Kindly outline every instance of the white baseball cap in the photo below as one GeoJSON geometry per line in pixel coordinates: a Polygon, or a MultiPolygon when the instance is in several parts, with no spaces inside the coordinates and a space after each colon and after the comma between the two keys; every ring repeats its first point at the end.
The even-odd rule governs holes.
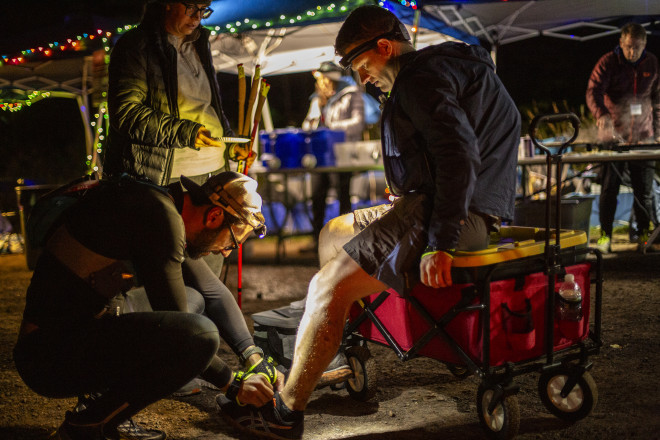
{"type": "Polygon", "coordinates": [[[221,207],[230,214],[252,227],[257,235],[262,239],[266,234],[266,228],[264,218],[261,212],[262,198],[257,192],[257,182],[248,176],[232,171],[225,171],[211,177],[201,186],[185,176],[181,176],[181,183],[189,193],[192,202],[196,205],[213,204],[221,207]]]}

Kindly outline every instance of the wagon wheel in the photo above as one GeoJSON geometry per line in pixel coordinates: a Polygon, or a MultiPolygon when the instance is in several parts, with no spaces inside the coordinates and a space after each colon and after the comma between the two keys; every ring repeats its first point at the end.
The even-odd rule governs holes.
{"type": "Polygon", "coordinates": [[[461,380],[471,376],[473,374],[472,373],[467,367],[453,364],[445,364],[449,371],[457,378],[461,380]]]}
{"type": "Polygon", "coordinates": [[[582,373],[579,377],[567,367],[561,367],[554,370],[547,372],[541,374],[538,384],[538,389],[541,401],[548,410],[554,415],[563,420],[570,422],[575,422],[582,419],[590,414],[597,403],[598,399],[598,393],[596,384],[591,375],[587,372],[582,373]],[[562,395],[562,391],[570,378],[576,379],[576,383],[573,387],[566,395],[562,395]]]}
{"type": "Polygon", "coordinates": [[[495,390],[480,383],[477,394],[477,409],[480,422],[488,437],[497,440],[507,440],[512,438],[518,433],[520,422],[520,415],[518,401],[516,395],[505,395],[490,414],[488,408],[495,394],[495,390]]]}
{"type": "Polygon", "coordinates": [[[353,372],[353,377],[346,380],[346,388],[350,396],[354,399],[360,401],[366,401],[373,397],[377,390],[377,375],[375,359],[372,357],[368,348],[360,346],[354,346],[346,349],[346,355],[350,366],[353,372]]]}

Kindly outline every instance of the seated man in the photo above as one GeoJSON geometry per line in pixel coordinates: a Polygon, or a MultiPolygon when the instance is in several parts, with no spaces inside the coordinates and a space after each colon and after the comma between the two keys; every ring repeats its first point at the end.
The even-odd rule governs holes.
{"type": "Polygon", "coordinates": [[[359,210],[329,222],[321,234],[320,260],[323,266],[310,283],[305,311],[298,333],[292,367],[284,389],[275,393],[274,401],[260,408],[240,407],[219,397],[218,402],[225,418],[238,427],[269,438],[299,439],[303,431],[303,413],[317,380],[338,349],[350,306],[358,299],[391,288],[403,294],[419,281],[434,288],[451,286],[452,253],[456,250],[476,250],[488,247],[490,230],[498,226],[500,220],[513,218],[517,154],[520,131],[520,117],[514,103],[495,73],[492,60],[483,48],[460,43],[446,43],[415,51],[403,24],[388,10],[375,6],[362,6],[353,11],[342,26],[334,47],[343,58],[341,64],[358,72],[363,83],[371,82],[390,95],[384,105],[381,119],[383,160],[390,192],[400,197],[392,204],[359,210]]]}
{"type": "MultiPolygon", "coordinates": [[[[50,236],[35,269],[27,294],[23,320],[14,353],[17,370],[27,385],[41,395],[55,398],[94,395],[72,412],[67,412],[64,422],[51,438],[71,440],[128,438],[117,433],[117,426],[148,405],[171,394],[199,374],[236,401],[260,406],[272,399],[277,373],[254,350],[248,333],[236,347],[244,348],[242,353],[254,367],[245,374],[235,372],[217,356],[219,330],[207,317],[188,313],[182,265],[184,258],[196,259],[211,253],[229,254],[255,230],[260,236],[265,233],[260,197],[253,179],[234,172],[222,172],[212,177],[201,187],[185,177],[169,190],[125,176],[116,180],[102,180],[62,214],[62,220],[50,236]],[[125,288],[126,268],[127,261],[145,289],[153,311],[117,314],[110,308],[111,300],[125,288]]],[[[240,309],[228,310],[227,326],[245,326],[240,309]]],[[[142,430],[143,438],[164,439],[166,434],[155,430],[142,430]]]]}

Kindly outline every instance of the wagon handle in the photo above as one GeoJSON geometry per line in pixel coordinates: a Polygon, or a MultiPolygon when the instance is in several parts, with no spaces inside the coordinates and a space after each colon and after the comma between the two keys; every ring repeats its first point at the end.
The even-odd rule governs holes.
{"type": "Polygon", "coordinates": [[[561,145],[557,154],[562,154],[565,147],[572,143],[578,136],[580,125],[580,119],[573,113],[561,113],[559,114],[549,114],[536,116],[532,121],[529,129],[531,141],[534,145],[542,150],[547,154],[550,154],[549,149],[538,140],[536,135],[537,127],[543,122],[545,123],[570,122],[574,130],[572,137],[566,142],[561,145]]]}
{"type": "Polygon", "coordinates": [[[554,317],[554,304],[555,276],[560,270],[560,260],[559,256],[561,247],[560,240],[561,224],[561,160],[564,149],[576,139],[578,135],[580,124],[579,118],[573,113],[564,113],[560,114],[549,114],[536,116],[530,125],[529,131],[532,143],[546,154],[547,171],[546,194],[546,231],[545,248],[546,272],[548,276],[546,320],[548,327],[546,337],[546,353],[548,365],[553,363],[553,352],[554,330],[552,324],[554,317]],[[562,144],[555,155],[537,139],[537,128],[540,123],[566,122],[570,122],[574,131],[572,137],[566,142],[562,144]],[[556,177],[557,187],[555,216],[556,228],[556,240],[554,246],[550,246],[551,191],[552,187],[551,180],[551,172],[553,161],[556,166],[556,177]]]}

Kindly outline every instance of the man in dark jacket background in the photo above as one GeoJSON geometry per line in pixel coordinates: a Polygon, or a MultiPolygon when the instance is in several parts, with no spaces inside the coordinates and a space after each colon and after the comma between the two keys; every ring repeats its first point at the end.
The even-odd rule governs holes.
{"type": "Polygon", "coordinates": [[[321,269],[310,282],[305,312],[298,331],[293,363],[284,389],[275,393],[274,405],[269,404],[259,409],[243,407],[218,399],[222,412],[229,421],[246,429],[269,432],[272,438],[301,438],[303,429],[303,411],[319,377],[338,349],[348,311],[353,302],[371,294],[392,288],[403,294],[419,280],[432,288],[452,285],[450,271],[454,250],[481,250],[488,245],[490,232],[502,219],[511,219],[514,205],[517,152],[520,134],[520,116],[512,100],[495,73],[493,64],[485,49],[458,43],[447,43],[417,51],[412,46],[406,29],[391,12],[376,6],[364,6],[353,11],[342,26],[335,43],[336,50],[343,58],[341,64],[358,72],[363,83],[370,82],[390,95],[384,105],[381,121],[383,157],[390,192],[401,197],[392,204],[360,210],[330,221],[322,231],[320,243],[321,269]]]}
{"type": "MultiPolygon", "coordinates": [[[[600,140],[607,142],[646,143],[660,140],[660,83],[657,57],[645,50],[647,38],[645,29],[639,24],[631,23],[622,27],[619,45],[612,51],[602,56],[594,68],[590,77],[586,97],[587,103],[597,122],[600,140]]],[[[604,164],[601,173],[601,191],[599,203],[599,213],[601,229],[601,236],[598,241],[598,247],[603,252],[610,252],[613,225],[619,190],[625,170],[629,171],[635,201],[633,207],[638,227],[639,244],[643,246],[648,238],[649,224],[653,217],[653,199],[652,188],[655,164],[653,161],[636,161],[634,162],[615,162],[604,164]]]]}

